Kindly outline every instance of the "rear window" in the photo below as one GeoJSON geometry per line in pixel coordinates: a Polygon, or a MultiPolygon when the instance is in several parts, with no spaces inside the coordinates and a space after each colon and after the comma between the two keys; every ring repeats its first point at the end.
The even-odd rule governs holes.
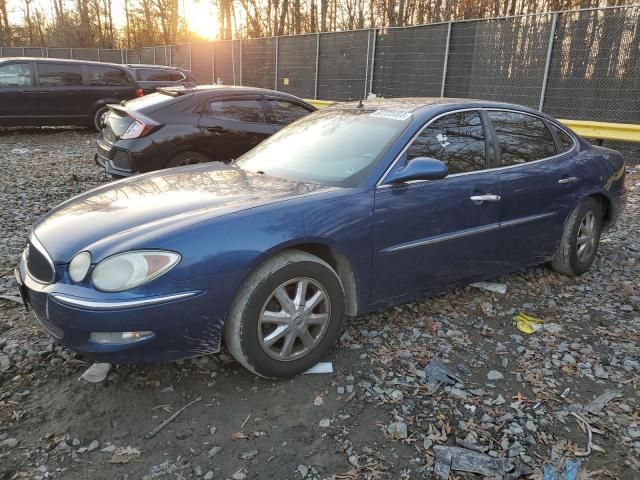
{"type": "Polygon", "coordinates": [[[230,99],[226,100],[216,100],[210,102],[210,110],[212,115],[219,119],[242,122],[255,123],[265,123],[265,118],[261,102],[256,99],[230,99]]]}
{"type": "Polygon", "coordinates": [[[65,64],[59,64],[37,63],[37,69],[40,86],[79,86],[83,84],[82,66],[73,64],[63,65],[65,64]]]}
{"type": "Polygon", "coordinates": [[[23,63],[19,63],[15,64],[10,64],[0,65],[0,87],[30,86],[32,84],[31,79],[31,70],[29,64],[23,63]]]}
{"type": "Polygon", "coordinates": [[[138,75],[138,79],[142,81],[167,81],[168,77],[167,76],[166,70],[162,69],[137,69],[138,75]]]}
{"type": "Polygon", "coordinates": [[[178,71],[175,71],[169,70],[165,73],[167,73],[167,79],[170,81],[180,81],[184,79],[184,77],[182,73],[178,71]]]}
{"type": "Polygon", "coordinates": [[[550,124],[550,127],[556,135],[560,142],[560,149],[558,153],[563,153],[568,151],[572,149],[574,144],[574,140],[564,131],[553,124],[550,124]]]}
{"type": "Polygon", "coordinates": [[[89,81],[92,86],[127,86],[131,85],[129,78],[124,71],[117,68],[91,65],[88,68],[89,81]]]}

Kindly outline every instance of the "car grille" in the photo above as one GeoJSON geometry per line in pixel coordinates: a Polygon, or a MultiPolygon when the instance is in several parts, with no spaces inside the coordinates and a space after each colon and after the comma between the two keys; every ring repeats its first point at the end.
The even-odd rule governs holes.
{"type": "Polygon", "coordinates": [[[128,151],[119,149],[116,149],[115,154],[111,159],[113,163],[114,167],[123,170],[130,170],[130,156],[128,151]]]}
{"type": "Polygon", "coordinates": [[[55,271],[53,266],[53,262],[49,258],[48,254],[29,241],[26,252],[26,264],[29,274],[36,280],[44,284],[52,283],[55,277],[55,271]]]}
{"type": "Polygon", "coordinates": [[[64,334],[62,330],[58,327],[47,321],[41,318],[37,311],[34,308],[34,312],[36,319],[41,327],[45,330],[46,333],[58,340],[62,339],[64,334]]]}

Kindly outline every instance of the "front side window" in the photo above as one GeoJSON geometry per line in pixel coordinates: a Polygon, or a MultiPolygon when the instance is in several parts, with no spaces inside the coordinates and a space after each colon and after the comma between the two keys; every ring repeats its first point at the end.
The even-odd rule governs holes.
{"type": "Polygon", "coordinates": [[[487,111],[488,115],[493,125],[497,141],[500,148],[502,166],[521,164],[550,157],[556,154],[556,149],[553,137],[542,120],[533,116],[515,112],[501,111],[487,111]]]}
{"type": "Polygon", "coordinates": [[[288,125],[310,113],[310,111],[303,107],[289,101],[272,99],[268,101],[272,109],[275,119],[275,123],[281,125],[288,125]]]}
{"type": "Polygon", "coordinates": [[[475,111],[467,111],[449,114],[434,121],[416,138],[407,151],[407,161],[417,157],[428,157],[438,159],[446,164],[450,174],[462,173],[486,169],[486,148],[484,130],[479,113],[475,111]]]}
{"type": "Polygon", "coordinates": [[[66,65],[62,64],[56,64],[38,63],[37,67],[39,82],[40,86],[78,86],[83,84],[82,71],[82,66],[70,64],[66,65]]]}
{"type": "Polygon", "coordinates": [[[162,69],[142,69],[138,70],[138,80],[145,81],[167,81],[168,77],[167,76],[166,70],[162,69]]]}
{"type": "Polygon", "coordinates": [[[238,159],[236,165],[243,169],[285,179],[342,187],[356,187],[364,181],[391,145],[406,128],[412,115],[402,112],[395,116],[386,111],[370,111],[358,109],[329,109],[315,112],[284,128],[238,159]]]}
{"type": "Polygon", "coordinates": [[[92,66],[88,66],[89,81],[92,86],[126,86],[130,85],[129,79],[124,71],[116,68],[91,65],[92,66]]]}
{"type": "Polygon", "coordinates": [[[261,102],[256,99],[230,99],[226,100],[215,100],[210,102],[210,111],[212,115],[219,119],[232,121],[254,123],[265,123],[265,118],[261,102]]]}
{"type": "Polygon", "coordinates": [[[0,65],[0,87],[5,87],[28,86],[32,85],[31,76],[31,70],[29,64],[23,63],[14,63],[10,64],[0,65]]]}

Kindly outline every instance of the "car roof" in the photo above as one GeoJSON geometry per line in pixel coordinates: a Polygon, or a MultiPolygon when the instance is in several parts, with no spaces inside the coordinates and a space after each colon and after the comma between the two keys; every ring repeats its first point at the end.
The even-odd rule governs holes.
{"type": "Polygon", "coordinates": [[[209,93],[213,92],[220,95],[228,94],[232,93],[242,95],[271,95],[303,102],[310,106],[310,104],[301,98],[291,94],[284,92],[261,88],[254,87],[227,85],[200,85],[192,87],[185,87],[181,86],[171,87],[166,87],[161,89],[169,92],[174,91],[181,94],[193,93],[197,94],[202,93],[209,93]]]}
{"type": "Polygon", "coordinates": [[[126,65],[114,63],[93,61],[87,60],[70,59],[66,59],[50,57],[4,57],[0,59],[0,63],[8,61],[27,61],[50,62],[60,63],[75,64],[90,64],[100,66],[107,66],[125,68],[126,70],[126,65]]]}
{"type": "Polygon", "coordinates": [[[326,108],[335,109],[349,109],[362,108],[366,110],[392,110],[412,113],[422,110],[443,106],[455,108],[479,108],[488,107],[512,108],[524,111],[530,111],[540,114],[540,112],[534,111],[528,107],[508,103],[476,99],[472,99],[439,97],[404,97],[402,98],[378,98],[362,101],[362,106],[360,106],[361,101],[355,101],[336,104],[326,108]]]}
{"type": "Polygon", "coordinates": [[[144,68],[153,69],[170,69],[174,70],[189,71],[187,70],[177,66],[173,66],[156,64],[126,64],[127,67],[131,68],[146,69],[144,68]]]}

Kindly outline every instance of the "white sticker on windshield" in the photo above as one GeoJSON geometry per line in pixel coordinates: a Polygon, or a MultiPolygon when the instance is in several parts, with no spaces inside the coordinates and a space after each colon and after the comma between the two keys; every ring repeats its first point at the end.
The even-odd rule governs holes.
{"type": "Polygon", "coordinates": [[[403,121],[407,119],[411,116],[411,113],[409,112],[398,110],[376,110],[369,115],[371,116],[385,118],[403,121]]]}

